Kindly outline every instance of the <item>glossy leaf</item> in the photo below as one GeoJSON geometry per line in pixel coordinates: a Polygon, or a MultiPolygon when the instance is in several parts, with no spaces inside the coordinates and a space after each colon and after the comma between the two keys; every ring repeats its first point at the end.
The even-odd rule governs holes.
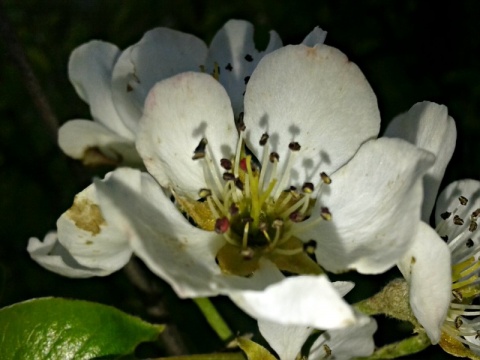
{"type": "Polygon", "coordinates": [[[152,325],[112,307],[92,302],[54,298],[41,298],[15,304],[0,310],[0,359],[49,360],[89,359],[100,357],[127,355],[133,353],[137,345],[143,342],[154,341],[163,329],[163,325],[152,325]]]}

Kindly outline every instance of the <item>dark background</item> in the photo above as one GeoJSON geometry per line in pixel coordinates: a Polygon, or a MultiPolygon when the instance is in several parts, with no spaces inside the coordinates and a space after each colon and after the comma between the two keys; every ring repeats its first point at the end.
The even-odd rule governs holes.
{"type": "MultiPolygon", "coordinates": [[[[146,0],[124,1],[3,0],[4,9],[14,28],[57,116],[61,123],[73,118],[90,118],[88,107],[76,95],[67,78],[67,65],[70,52],[79,45],[92,39],[106,40],[124,48],[138,41],[147,30],[157,26],[165,26],[197,35],[208,43],[217,30],[230,18],[246,19],[254,24],[259,47],[266,43],[268,30],[275,29],[286,44],[299,42],[317,25],[328,31],[326,43],[340,49],[362,69],[377,95],[384,127],[393,116],[408,109],[417,101],[428,100],[447,105],[457,125],[458,139],[454,157],[448,168],[442,187],[454,180],[468,177],[480,179],[479,137],[480,133],[480,1],[459,1],[447,8],[435,2],[370,0],[364,1],[244,1],[146,0]]],[[[2,41],[0,50],[0,307],[30,298],[44,296],[59,296],[89,300],[110,304],[153,321],[174,321],[191,352],[208,352],[218,350],[221,345],[189,301],[177,301],[167,287],[157,280],[148,294],[132,285],[123,271],[103,279],[69,280],[48,272],[31,261],[25,249],[29,236],[43,237],[47,231],[54,228],[56,219],[71,205],[74,195],[89,184],[93,176],[103,174],[107,169],[85,169],[78,163],[64,156],[51,138],[23,84],[18,69],[7,55],[6,46],[2,41]],[[166,308],[155,306],[160,299],[166,308]]],[[[243,331],[254,323],[238,321],[240,313],[233,311],[226,300],[215,300],[235,331],[243,331]]],[[[357,287],[365,287],[367,292],[381,286],[396,273],[392,272],[382,277],[362,277],[357,287]]],[[[428,351],[409,358],[424,359],[450,359],[437,347],[431,347],[428,351]]],[[[387,330],[376,336],[379,343],[394,339],[387,330]]],[[[404,328],[394,321],[385,325],[395,333],[404,328]]]]}

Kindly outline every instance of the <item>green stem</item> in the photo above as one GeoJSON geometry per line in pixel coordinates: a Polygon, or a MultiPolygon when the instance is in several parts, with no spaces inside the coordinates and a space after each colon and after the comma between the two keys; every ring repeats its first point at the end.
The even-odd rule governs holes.
{"type": "Polygon", "coordinates": [[[366,360],[389,359],[395,359],[404,356],[417,353],[427,348],[431,343],[428,337],[425,332],[422,332],[417,335],[400,341],[398,342],[386,345],[378,349],[369,357],[357,358],[357,360],[366,360]]]}
{"type": "Polygon", "coordinates": [[[212,354],[190,355],[180,356],[168,357],[156,358],[152,360],[245,360],[246,358],[244,354],[239,352],[234,353],[222,353],[212,354]]]}
{"type": "Polygon", "coordinates": [[[233,338],[234,335],[222,317],[208,298],[193,298],[194,301],[201,311],[209,324],[212,328],[217,334],[221,340],[225,342],[233,338]]]}

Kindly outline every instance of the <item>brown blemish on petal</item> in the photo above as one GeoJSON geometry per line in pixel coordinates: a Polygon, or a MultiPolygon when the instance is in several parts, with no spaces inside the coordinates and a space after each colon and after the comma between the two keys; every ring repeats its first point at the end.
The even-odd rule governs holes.
{"type": "Polygon", "coordinates": [[[412,256],[411,259],[411,265],[414,265],[416,262],[416,258],[412,256]]]}
{"type": "Polygon", "coordinates": [[[101,230],[101,226],[105,224],[105,220],[102,215],[99,206],[86,198],[82,198],[78,195],[74,198],[74,203],[70,209],[66,212],[66,216],[72,220],[78,228],[89,232],[93,235],[97,235],[101,230]]]}

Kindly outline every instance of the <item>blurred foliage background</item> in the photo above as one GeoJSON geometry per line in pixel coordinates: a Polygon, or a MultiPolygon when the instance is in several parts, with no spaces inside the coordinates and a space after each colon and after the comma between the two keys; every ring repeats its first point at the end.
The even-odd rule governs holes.
{"type": "MultiPolygon", "coordinates": [[[[393,116],[408,109],[417,101],[430,100],[447,105],[457,124],[458,138],[454,157],[447,170],[443,185],[460,178],[480,178],[480,155],[478,151],[480,131],[480,29],[478,25],[480,1],[460,1],[446,7],[431,3],[409,0],[388,2],[379,0],[351,1],[248,0],[244,1],[154,0],[69,0],[3,0],[4,10],[13,26],[54,111],[61,123],[73,118],[90,118],[88,107],[78,98],[68,80],[67,65],[70,52],[79,45],[92,39],[106,40],[124,48],[138,41],[147,30],[157,26],[164,26],[195,34],[208,43],[217,30],[230,18],[246,19],[254,24],[259,47],[266,43],[269,29],[275,29],[286,44],[299,42],[316,25],[328,31],[326,43],[340,49],[362,69],[377,95],[384,127],[393,116]]],[[[89,184],[93,176],[100,176],[109,169],[87,169],[62,154],[49,134],[23,84],[18,69],[8,56],[6,44],[1,42],[0,50],[0,307],[35,297],[58,296],[90,300],[112,305],[155,322],[172,321],[186,345],[192,352],[208,352],[221,349],[221,345],[190,301],[178,300],[160,280],[148,278],[148,292],[132,285],[124,271],[102,279],[76,280],[66,279],[48,272],[31,261],[25,249],[29,236],[41,237],[55,227],[55,219],[71,205],[74,195],[89,184]]],[[[215,299],[216,303],[236,332],[248,331],[255,324],[250,320],[240,321],[241,315],[224,299],[215,299]]],[[[381,277],[354,277],[362,291],[353,296],[359,298],[378,289],[390,278],[399,274],[393,271],[381,277]]],[[[450,359],[437,347],[431,347],[428,351],[409,358],[436,359],[450,359]]],[[[407,335],[409,330],[395,322],[378,319],[394,333],[401,330],[407,335]]],[[[395,335],[383,330],[376,335],[379,343],[393,340],[395,335]]]]}

